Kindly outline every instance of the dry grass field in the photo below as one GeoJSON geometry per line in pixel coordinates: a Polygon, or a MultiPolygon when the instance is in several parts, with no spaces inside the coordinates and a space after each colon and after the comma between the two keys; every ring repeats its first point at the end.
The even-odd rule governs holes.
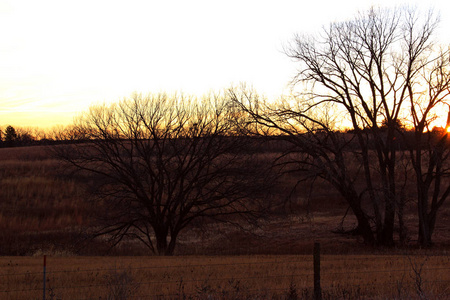
{"type": "Polygon", "coordinates": [[[82,190],[77,182],[70,178],[61,177],[62,165],[50,156],[47,148],[43,147],[1,148],[0,150],[0,255],[29,255],[45,248],[62,248],[68,245],[67,241],[83,226],[88,225],[89,208],[83,197],[82,190]]]}
{"type": "MultiPolygon", "coordinates": [[[[47,258],[46,281],[46,292],[48,299],[255,299],[311,299],[313,290],[313,267],[312,256],[302,255],[253,255],[249,256],[187,256],[165,257],[53,257],[47,258]],[[129,298],[117,298],[120,294],[129,298]]],[[[450,294],[450,256],[372,255],[323,255],[321,261],[321,283],[324,299],[446,299],[450,294]]],[[[43,257],[1,257],[0,262],[0,299],[41,299],[43,294],[43,257]]]]}
{"type": "MultiPolygon", "coordinates": [[[[312,297],[313,276],[312,255],[314,241],[320,242],[322,251],[322,284],[324,299],[403,299],[407,298],[436,299],[447,299],[450,294],[450,203],[441,212],[434,237],[435,245],[432,249],[422,250],[415,247],[417,221],[413,204],[409,205],[405,219],[409,231],[410,247],[387,249],[376,249],[364,245],[356,236],[333,234],[348,206],[324,183],[317,185],[308,202],[306,187],[300,186],[285,207],[276,207],[270,217],[260,221],[257,227],[245,225],[243,230],[231,225],[212,223],[202,227],[194,227],[181,234],[174,257],[162,257],[146,256],[149,252],[138,243],[126,242],[111,250],[105,241],[85,239],[96,208],[87,200],[82,183],[77,177],[68,176],[63,166],[51,156],[46,147],[30,147],[0,149],[0,256],[0,299],[43,299],[43,255],[47,255],[47,274],[46,289],[47,299],[116,299],[113,294],[129,293],[130,299],[256,299],[308,299],[312,297]]],[[[285,177],[279,189],[279,197],[286,197],[289,187],[295,185],[296,177],[285,177]]],[[[342,224],[350,229],[356,223],[352,216],[348,216],[342,224]]]]}

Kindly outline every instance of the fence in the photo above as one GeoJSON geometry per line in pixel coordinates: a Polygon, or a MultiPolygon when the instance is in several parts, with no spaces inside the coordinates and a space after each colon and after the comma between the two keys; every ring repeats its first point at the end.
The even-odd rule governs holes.
{"type": "Polygon", "coordinates": [[[314,256],[245,256],[223,257],[84,257],[62,258],[54,257],[40,258],[1,258],[0,263],[0,299],[236,299],[247,298],[270,299],[349,299],[369,297],[374,298],[444,298],[450,294],[450,258],[446,256],[373,255],[327,255],[320,258],[317,246],[314,256]]]}

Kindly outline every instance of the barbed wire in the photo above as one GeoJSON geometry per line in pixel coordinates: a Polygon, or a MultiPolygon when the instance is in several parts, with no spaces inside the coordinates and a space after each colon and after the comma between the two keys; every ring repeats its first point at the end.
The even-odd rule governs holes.
{"type": "MultiPolygon", "coordinates": [[[[288,263],[295,263],[292,261],[280,261],[276,260],[274,261],[261,261],[249,262],[227,263],[201,264],[181,265],[156,266],[134,267],[104,268],[89,269],[69,270],[65,270],[47,271],[46,274],[71,273],[89,272],[110,271],[126,270],[133,269],[131,270],[162,269],[180,268],[201,267],[213,267],[228,266],[251,265],[273,264],[288,263]]],[[[31,275],[42,274],[42,271],[38,272],[34,272],[16,273],[10,273],[0,274],[0,277],[9,276],[31,275]]]]}
{"type": "MultiPolygon", "coordinates": [[[[165,284],[170,283],[180,283],[220,281],[250,279],[262,279],[284,277],[291,277],[293,278],[303,274],[298,275],[294,274],[292,275],[275,275],[264,277],[250,277],[236,278],[232,277],[226,278],[207,278],[191,280],[155,281],[132,283],[136,285],[165,284]]],[[[348,288],[354,287],[358,288],[366,286],[395,285],[399,284],[398,280],[393,282],[375,283],[368,283],[348,284],[342,285],[348,288]]],[[[52,287],[53,290],[64,289],[81,289],[97,287],[104,287],[111,286],[108,284],[92,284],[90,285],[83,285],[67,287],[52,287]]],[[[181,293],[171,294],[157,293],[159,294],[139,295],[130,298],[143,297],[170,297],[179,296],[181,293]]],[[[282,288],[249,289],[244,289],[247,292],[287,291],[286,287],[282,288]]],[[[35,288],[32,289],[1,291],[0,292],[9,293],[25,292],[42,291],[42,288],[35,288]]],[[[431,281],[422,281],[422,284],[433,283],[431,284],[442,283],[449,283],[450,280],[435,280],[431,281]]],[[[323,290],[339,287],[339,284],[333,284],[329,285],[322,286],[323,290]]],[[[183,295],[189,296],[198,295],[202,292],[195,292],[187,293],[183,292],[183,295]]],[[[408,284],[413,286],[415,282],[404,282],[401,284],[408,284]]],[[[80,298],[80,300],[99,299],[97,298],[80,298]]],[[[312,286],[308,286],[307,288],[312,288],[312,286]]]]}
{"type": "MultiPolygon", "coordinates": [[[[247,265],[276,264],[284,263],[292,265],[300,262],[292,261],[279,262],[273,261],[271,262],[251,262],[247,263],[207,264],[183,265],[161,266],[135,267],[106,268],[73,270],[46,271],[47,276],[52,275],[68,273],[77,273],[94,272],[99,273],[103,272],[143,270],[181,268],[195,268],[232,266],[247,265]]],[[[324,267],[321,271],[328,275],[341,275],[343,274],[348,275],[366,273],[388,273],[403,272],[412,268],[407,264],[408,268],[398,269],[369,270],[358,271],[332,272],[328,272],[324,267]]],[[[42,275],[42,271],[38,272],[12,273],[0,274],[0,277],[13,276],[19,276],[42,275]]],[[[442,267],[428,268],[424,267],[422,271],[427,271],[450,270],[450,266],[448,267],[442,267]]],[[[304,273],[296,275],[309,276],[314,275],[312,273],[304,273]]]]}
{"type": "MultiPolygon", "coordinates": [[[[223,263],[201,264],[182,264],[162,266],[127,267],[101,268],[69,270],[54,270],[56,271],[47,270],[46,274],[50,275],[64,273],[96,272],[108,272],[112,271],[135,270],[169,269],[176,268],[218,267],[225,266],[255,265],[280,264],[304,264],[305,260],[301,261],[289,260],[275,260],[271,261],[240,262],[230,263],[223,263]]],[[[11,276],[19,276],[42,275],[42,271],[37,272],[8,273],[0,274],[0,277],[11,276]]],[[[403,271],[403,269],[394,269],[388,270],[385,269],[381,270],[372,270],[369,272],[392,272],[403,271]]],[[[324,263],[335,262],[341,262],[342,264],[343,259],[329,260],[321,259],[322,266],[325,267],[324,263]]],[[[435,268],[424,268],[424,270],[434,270],[449,269],[450,267],[439,267],[435,268]]],[[[346,271],[345,274],[358,273],[364,273],[368,271],[360,271],[350,272],[346,271]]],[[[361,260],[367,261],[367,256],[360,256],[361,260]]],[[[343,274],[339,272],[327,272],[327,274],[343,274]]],[[[305,262],[313,263],[312,257],[305,262]]],[[[352,258],[350,259],[353,261],[359,257],[352,258]]],[[[409,265],[409,263],[405,265],[409,265]]]]}
{"type": "MultiPolygon", "coordinates": [[[[191,296],[200,295],[205,292],[197,290],[196,292],[183,292],[164,294],[165,293],[149,294],[145,295],[139,294],[141,295],[130,296],[130,298],[137,298],[141,299],[143,297],[150,299],[154,299],[156,297],[168,297],[187,296],[187,297],[191,296]]],[[[276,292],[288,292],[289,288],[283,287],[285,288],[280,287],[278,288],[251,289],[245,289],[246,293],[251,295],[253,293],[276,292]]],[[[365,284],[355,284],[351,285],[347,284],[344,286],[348,288],[350,287],[373,286],[378,286],[386,284],[384,283],[380,283],[376,284],[372,283],[365,284]]],[[[325,290],[328,288],[339,287],[330,285],[322,288],[325,290]]],[[[95,300],[99,298],[83,298],[82,300],[95,300]]],[[[387,284],[394,285],[399,284],[397,282],[391,282],[387,284]]],[[[437,282],[450,282],[450,280],[443,280],[437,282]]],[[[310,286],[303,289],[311,289],[314,287],[310,286]]],[[[409,285],[414,285],[414,282],[409,282],[409,285]]],[[[232,292],[232,290],[227,291],[223,290],[222,292],[232,292]]],[[[211,290],[211,293],[217,292],[219,291],[211,290]]],[[[423,283],[427,283],[425,280],[423,283]]],[[[431,282],[435,284],[435,281],[431,282]]],[[[292,287],[295,288],[297,287],[292,287]]]]}
{"type": "MultiPolygon", "coordinates": [[[[305,261],[289,260],[273,260],[269,261],[242,262],[228,263],[192,264],[182,264],[162,266],[99,268],[75,270],[64,270],[50,271],[46,272],[47,276],[63,274],[94,272],[107,274],[107,272],[134,271],[144,270],[182,268],[186,269],[193,268],[203,268],[208,267],[210,268],[227,266],[232,267],[247,265],[263,265],[271,264],[296,266],[295,264],[301,265],[305,261]]],[[[187,284],[203,282],[229,281],[233,280],[237,281],[266,280],[272,280],[276,278],[290,278],[311,277],[315,274],[309,271],[304,273],[270,275],[268,274],[255,276],[225,277],[220,277],[214,278],[210,276],[201,278],[183,279],[183,275],[178,279],[155,280],[136,282],[132,283],[138,286],[146,285],[181,284],[187,284]]],[[[322,281],[325,282],[329,280],[331,276],[345,275],[347,278],[352,275],[363,274],[388,273],[395,273],[400,272],[412,274],[413,265],[405,261],[403,269],[386,269],[355,271],[329,272],[325,270],[322,271],[322,281]]],[[[53,290],[80,289],[106,287],[112,285],[107,283],[99,283],[97,284],[88,284],[68,286],[52,286],[53,290]]],[[[0,290],[0,293],[18,293],[42,291],[42,287],[37,286],[34,288],[7,290],[0,290]]],[[[41,276],[44,272],[25,272],[23,273],[14,273],[0,274],[1,277],[10,276],[41,276]]],[[[428,268],[424,267],[420,272],[450,270],[450,266],[446,267],[438,267],[428,268]]],[[[348,287],[356,287],[377,285],[373,283],[343,284],[348,287]]],[[[421,284],[438,283],[448,283],[450,280],[440,280],[428,281],[424,280],[421,284]]],[[[333,288],[334,284],[329,284],[322,287],[333,288]]],[[[398,284],[398,281],[394,281],[388,284],[398,284]]],[[[159,295],[149,295],[149,297],[160,296],[159,295]]],[[[168,297],[177,295],[163,295],[168,297]]],[[[42,278],[33,278],[37,280],[42,278]]]]}

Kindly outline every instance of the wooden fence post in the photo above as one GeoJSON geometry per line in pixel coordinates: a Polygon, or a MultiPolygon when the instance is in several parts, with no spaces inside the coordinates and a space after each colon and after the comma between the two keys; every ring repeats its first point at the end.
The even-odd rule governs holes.
{"type": "Polygon", "coordinates": [[[43,266],[43,300],[47,299],[46,298],[46,255],[44,255],[43,266]]]}
{"type": "Polygon", "coordinates": [[[314,255],[313,253],[314,259],[313,257],[314,263],[314,299],[317,300],[321,300],[322,298],[321,288],[320,283],[320,243],[316,242],[314,244],[314,255]]]}

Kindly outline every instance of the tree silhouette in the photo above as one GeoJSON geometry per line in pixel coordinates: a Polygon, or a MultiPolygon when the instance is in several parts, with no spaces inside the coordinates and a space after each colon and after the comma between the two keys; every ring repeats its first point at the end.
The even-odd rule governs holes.
{"type": "Polygon", "coordinates": [[[179,234],[195,220],[201,223],[205,218],[223,221],[239,216],[249,221],[260,215],[263,205],[257,200],[262,198],[268,185],[263,165],[256,162],[254,155],[243,155],[247,140],[231,135],[235,121],[229,112],[225,99],[218,96],[207,97],[199,100],[181,96],[170,96],[163,94],[144,96],[137,94],[114,105],[93,107],[76,124],[77,131],[86,133],[87,143],[58,146],[55,149],[61,158],[83,173],[92,176],[91,182],[98,202],[103,209],[97,214],[102,220],[97,234],[107,236],[115,245],[125,239],[137,239],[146,245],[151,251],[160,255],[173,255],[179,234]]]}
{"type": "Polygon", "coordinates": [[[14,145],[17,139],[17,134],[15,129],[13,126],[9,125],[5,130],[5,142],[8,147],[10,147],[14,145]]]}
{"type": "Polygon", "coordinates": [[[446,136],[437,139],[428,134],[430,125],[445,104],[450,88],[449,53],[447,49],[442,50],[434,44],[433,35],[438,22],[432,13],[420,15],[417,11],[408,9],[390,10],[372,9],[346,22],[331,23],[318,37],[298,35],[286,53],[298,63],[298,73],[292,83],[298,88],[293,96],[277,104],[260,102],[250,93],[233,93],[234,101],[262,128],[268,128],[281,134],[293,144],[296,155],[286,156],[294,158],[291,165],[324,179],[337,189],[348,203],[358,221],[357,232],[364,237],[365,242],[393,246],[396,217],[402,225],[405,185],[408,175],[403,165],[406,160],[414,167],[408,171],[416,176],[419,219],[419,242],[426,246],[430,244],[437,211],[450,194],[450,185],[443,180],[449,173],[448,160],[449,156],[446,136]],[[404,143],[409,151],[399,149],[399,141],[406,133],[400,125],[407,119],[414,129],[413,143],[404,143]],[[347,136],[340,134],[338,128],[344,124],[349,128],[347,136]]]}

